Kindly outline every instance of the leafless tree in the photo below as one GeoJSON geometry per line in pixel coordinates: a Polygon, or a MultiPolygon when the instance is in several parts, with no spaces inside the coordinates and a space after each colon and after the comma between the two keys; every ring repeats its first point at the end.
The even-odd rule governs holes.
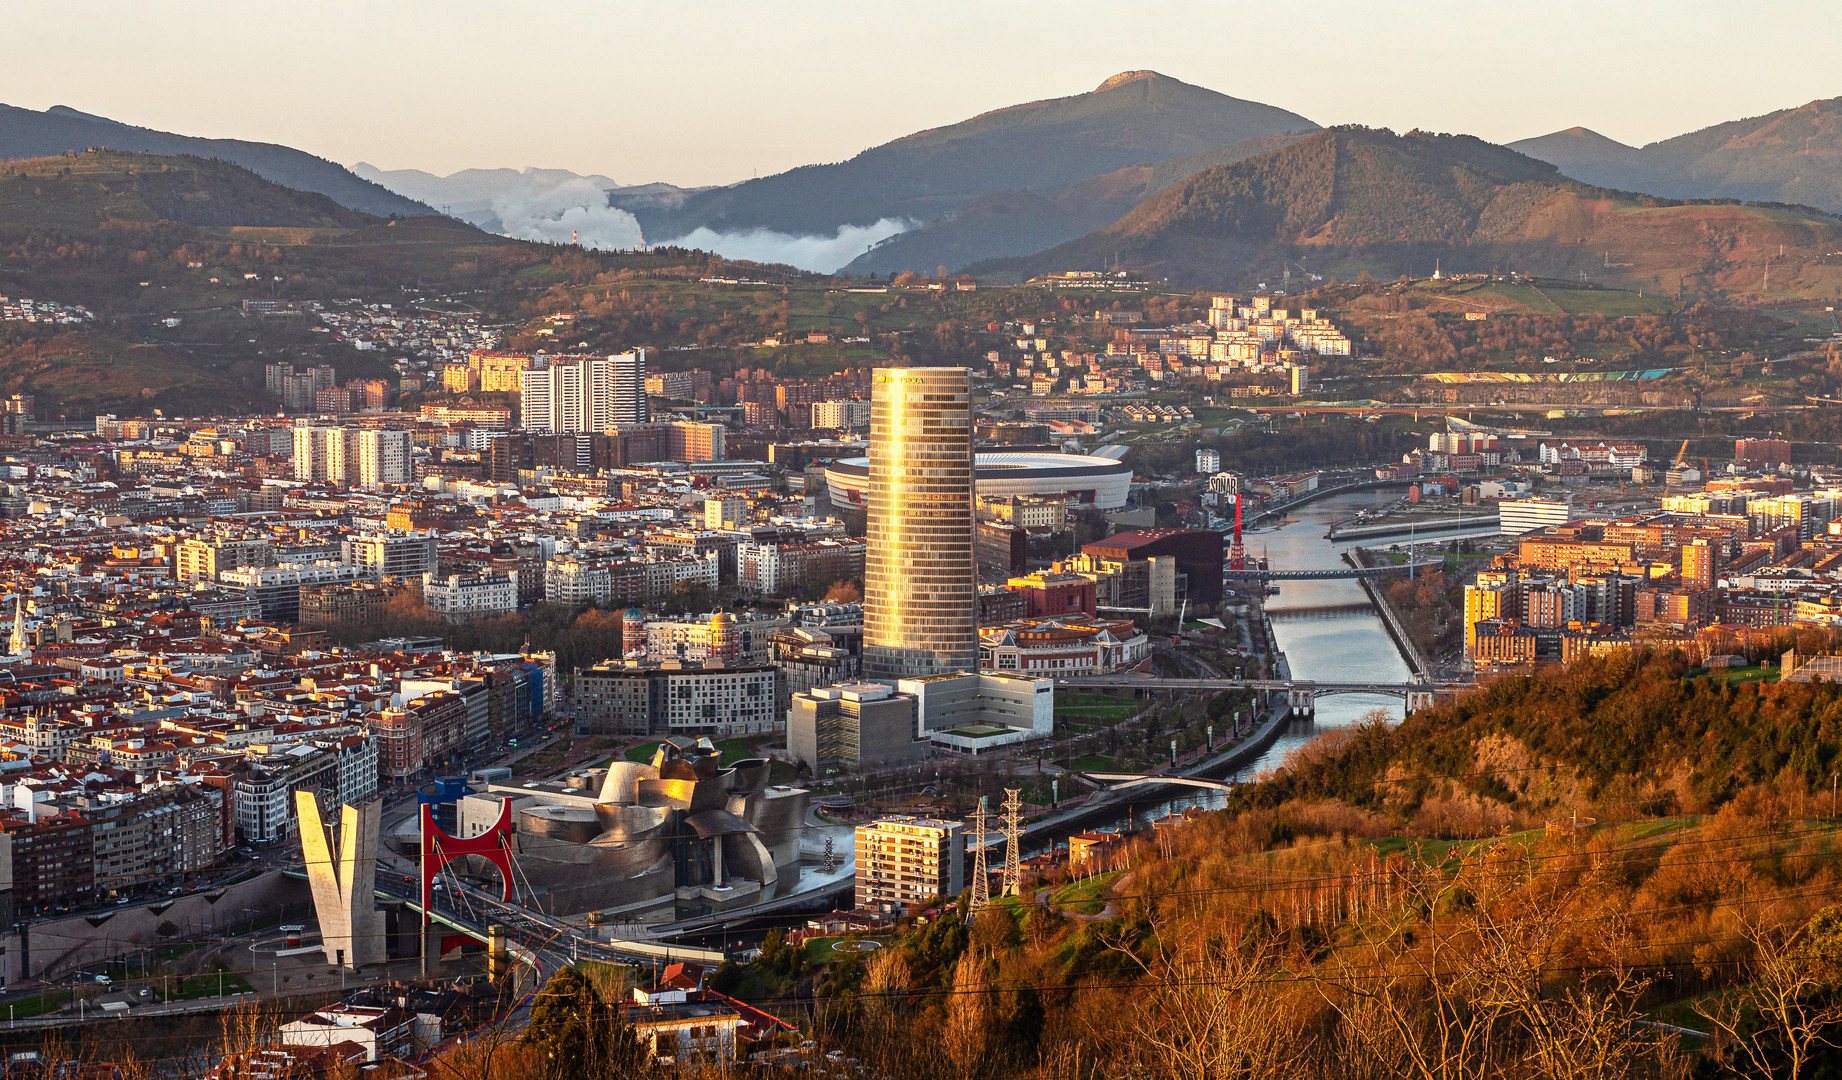
{"type": "Polygon", "coordinates": [[[1820,960],[1810,953],[1808,928],[1799,928],[1789,933],[1776,933],[1755,921],[1744,931],[1754,953],[1746,971],[1747,981],[1730,993],[1696,1004],[1697,1012],[1714,1026],[1719,1037],[1714,1052],[1736,1073],[1800,1080],[1818,1050],[1839,1046],[1837,1024],[1842,1021],[1842,1005],[1815,1000],[1816,992],[1824,983],[1820,960]]]}
{"type": "Polygon", "coordinates": [[[1144,991],[1134,995],[1128,1025],[1140,1054],[1139,1068],[1147,1075],[1197,1080],[1253,1080],[1296,1075],[1296,1061],[1304,1052],[1298,1025],[1288,1022],[1288,1005],[1279,990],[1286,973],[1275,945],[1255,940],[1232,941],[1222,934],[1183,934],[1170,927],[1154,936],[1160,943],[1157,955],[1149,962],[1131,950],[1118,947],[1148,978],[1144,991]]]}
{"type": "Polygon", "coordinates": [[[990,1042],[993,1008],[991,987],[985,971],[985,959],[975,948],[968,948],[961,954],[956,966],[946,1008],[946,1019],[940,1034],[942,1048],[962,1077],[974,1076],[983,1071],[990,1042]]]}

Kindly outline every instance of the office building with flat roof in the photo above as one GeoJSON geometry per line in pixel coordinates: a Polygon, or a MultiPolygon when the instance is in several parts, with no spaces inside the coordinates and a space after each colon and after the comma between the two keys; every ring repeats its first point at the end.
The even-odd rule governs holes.
{"type": "Polygon", "coordinates": [[[787,747],[790,756],[808,767],[814,777],[904,763],[927,755],[928,743],[917,740],[917,698],[882,683],[846,683],[815,688],[792,695],[787,715],[787,747]]]}

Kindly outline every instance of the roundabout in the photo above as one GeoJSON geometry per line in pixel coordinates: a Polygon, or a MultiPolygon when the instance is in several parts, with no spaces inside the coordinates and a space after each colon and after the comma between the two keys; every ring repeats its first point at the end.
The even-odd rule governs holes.
{"type": "Polygon", "coordinates": [[[864,939],[842,939],[831,944],[832,951],[840,953],[865,953],[877,951],[883,947],[880,942],[864,939]]]}

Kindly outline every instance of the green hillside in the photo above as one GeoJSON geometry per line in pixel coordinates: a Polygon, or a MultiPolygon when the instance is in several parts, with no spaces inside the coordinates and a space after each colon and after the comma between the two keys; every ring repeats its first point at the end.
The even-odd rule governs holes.
{"type": "Polygon", "coordinates": [[[358,177],[339,164],[287,146],[242,140],[198,138],[137,127],[58,105],[42,112],[0,104],[0,160],[48,157],[100,147],[146,154],[183,156],[231,162],[285,187],[326,195],[342,207],[380,216],[417,216],[435,213],[430,206],[396,194],[371,181],[358,177]]]}
{"type": "Polygon", "coordinates": [[[271,226],[356,228],[379,220],[343,207],[326,196],[282,187],[229,162],[189,157],[168,158],[111,151],[88,152],[0,163],[0,225],[37,229],[86,230],[110,220],[141,222],[169,221],[198,226],[271,226]]]}
{"type": "Polygon", "coordinates": [[[87,305],[103,316],[236,304],[245,297],[389,296],[401,285],[480,287],[511,284],[519,269],[553,257],[545,247],[491,236],[460,222],[433,216],[387,220],[345,209],[325,196],[282,187],[226,161],[89,150],[78,154],[0,163],[0,291],[87,305]]]}
{"type": "Polygon", "coordinates": [[[32,391],[47,419],[112,411],[142,414],[155,407],[173,413],[273,407],[263,388],[267,362],[332,363],[342,379],[394,373],[379,351],[357,351],[300,319],[250,320],[240,313],[243,299],[364,299],[405,309],[424,296],[465,294],[461,308],[516,322],[550,289],[608,281],[624,274],[693,277],[722,269],[721,260],[690,252],[600,253],[500,238],[438,215],[388,220],[351,211],[322,195],[283,188],[229,162],[104,151],[0,163],[0,294],[86,306],[97,318],[78,327],[0,322],[0,393],[32,391]]]}
{"type": "Polygon", "coordinates": [[[1467,136],[1386,133],[1348,128],[1329,131],[1237,164],[1204,170],[1149,200],[1105,231],[1108,235],[1131,239],[1152,238],[1178,233],[1335,246],[1358,246],[1398,243],[1453,243],[1467,239],[1479,226],[1484,211],[1513,184],[1539,185],[1515,194],[1525,197],[1551,191],[1560,178],[1556,168],[1467,136]]]}

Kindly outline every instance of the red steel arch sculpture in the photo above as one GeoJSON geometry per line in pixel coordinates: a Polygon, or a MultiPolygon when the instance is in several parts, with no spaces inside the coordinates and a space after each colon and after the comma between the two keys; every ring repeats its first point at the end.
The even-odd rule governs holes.
{"type": "Polygon", "coordinates": [[[434,821],[431,804],[423,803],[420,809],[421,898],[426,926],[432,899],[432,887],[435,877],[448,862],[469,855],[478,855],[494,864],[501,873],[503,890],[502,901],[509,903],[514,899],[512,845],[513,836],[512,801],[510,797],[503,799],[499,817],[491,827],[476,837],[458,838],[445,833],[434,821]]]}

